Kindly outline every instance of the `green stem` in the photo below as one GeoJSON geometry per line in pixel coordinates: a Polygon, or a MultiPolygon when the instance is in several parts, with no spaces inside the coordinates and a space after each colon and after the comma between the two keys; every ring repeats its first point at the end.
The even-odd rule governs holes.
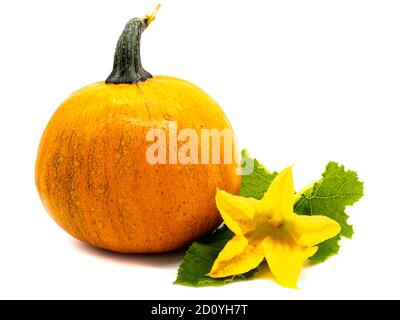
{"type": "Polygon", "coordinates": [[[147,16],[144,18],[135,18],[130,20],[127,24],[118,41],[115,53],[113,69],[106,81],[107,84],[132,84],[147,80],[153,76],[142,67],[140,53],[140,46],[141,34],[147,27],[151,21],[147,16]]]}

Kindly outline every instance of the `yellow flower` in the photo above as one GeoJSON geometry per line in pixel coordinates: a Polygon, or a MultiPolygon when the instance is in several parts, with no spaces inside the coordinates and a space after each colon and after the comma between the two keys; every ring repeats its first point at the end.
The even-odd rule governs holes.
{"type": "Polygon", "coordinates": [[[310,216],[298,215],[293,212],[294,198],[294,192],[292,172],[292,168],[290,167],[282,171],[273,181],[262,199],[247,198],[232,195],[222,190],[217,191],[216,200],[217,206],[226,224],[235,235],[225,246],[217,258],[208,276],[215,278],[225,277],[244,273],[258,266],[265,258],[272,273],[280,284],[286,287],[297,288],[297,280],[304,261],[316,253],[318,249],[317,244],[335,236],[340,232],[340,226],[336,221],[324,216],[310,216]]]}

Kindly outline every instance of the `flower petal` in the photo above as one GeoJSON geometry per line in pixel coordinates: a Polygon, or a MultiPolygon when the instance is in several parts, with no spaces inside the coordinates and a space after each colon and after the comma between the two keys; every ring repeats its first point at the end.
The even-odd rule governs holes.
{"type": "Polygon", "coordinates": [[[312,247],[308,248],[297,244],[289,235],[287,239],[277,239],[269,238],[265,240],[263,244],[264,252],[269,267],[272,273],[280,284],[289,288],[297,288],[297,280],[304,262],[308,258],[315,254],[318,249],[317,247],[312,247]]]}
{"type": "Polygon", "coordinates": [[[254,218],[255,209],[254,204],[256,200],[251,198],[246,198],[239,196],[235,196],[225,191],[217,189],[216,198],[216,203],[220,213],[225,223],[229,228],[232,231],[236,234],[241,235],[245,233],[254,229],[253,216],[254,218]]]}
{"type": "Polygon", "coordinates": [[[293,215],[294,195],[294,191],[292,171],[292,167],[288,167],[278,174],[272,182],[268,190],[261,201],[261,204],[264,212],[273,213],[277,219],[289,218],[293,215]]]}
{"type": "Polygon", "coordinates": [[[229,276],[242,274],[256,268],[261,263],[264,258],[263,251],[261,247],[258,248],[249,244],[245,237],[236,235],[230,240],[219,254],[208,276],[214,278],[220,278],[229,276]]]}
{"type": "Polygon", "coordinates": [[[325,216],[297,216],[297,214],[293,222],[293,229],[292,234],[296,240],[297,243],[301,245],[310,247],[322,242],[335,236],[340,232],[341,228],[339,224],[335,221],[325,216]]]}

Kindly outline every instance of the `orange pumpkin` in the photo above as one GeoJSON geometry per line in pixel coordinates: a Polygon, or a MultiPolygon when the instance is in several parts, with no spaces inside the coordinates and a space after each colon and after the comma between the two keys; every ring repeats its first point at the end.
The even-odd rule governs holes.
{"type": "Polygon", "coordinates": [[[202,128],[219,129],[231,129],[230,123],[217,103],[196,86],[180,79],[164,76],[152,76],[142,68],[140,61],[140,35],[153,19],[153,14],[141,19],[134,18],[128,22],[117,45],[113,71],[107,80],[87,86],[74,93],[60,106],[51,119],[44,133],[40,144],[36,166],[36,183],[41,198],[50,215],[63,229],[76,238],[100,248],[127,253],[162,252],[182,248],[216,228],[222,221],[215,204],[216,189],[220,188],[232,193],[239,193],[241,178],[236,173],[238,163],[202,164],[151,164],[146,159],[146,153],[152,142],[145,140],[150,129],[159,129],[169,137],[167,121],[175,120],[179,129],[192,127],[199,136],[202,128]]]}

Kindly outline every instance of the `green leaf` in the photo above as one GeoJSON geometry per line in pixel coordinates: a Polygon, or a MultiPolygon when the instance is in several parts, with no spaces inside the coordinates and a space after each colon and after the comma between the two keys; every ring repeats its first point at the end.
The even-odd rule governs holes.
{"type": "Polygon", "coordinates": [[[216,279],[205,276],[211,269],[213,264],[219,253],[229,240],[233,237],[233,233],[225,226],[222,227],[211,234],[200,242],[194,242],[187,252],[179,268],[177,278],[174,284],[177,284],[196,287],[203,286],[220,286],[234,281],[247,280],[253,277],[258,270],[257,268],[242,275],[216,279]]]}
{"type": "Polygon", "coordinates": [[[339,251],[340,245],[339,247],[340,236],[338,235],[319,244],[318,245],[318,250],[313,256],[309,258],[309,260],[311,264],[315,264],[320,263],[326,260],[330,257],[339,253],[339,251]]]}
{"type": "Polygon", "coordinates": [[[253,169],[251,173],[247,175],[242,176],[242,182],[240,191],[240,195],[244,197],[251,197],[260,200],[268,189],[271,183],[278,173],[276,172],[271,173],[256,159],[251,158],[246,150],[242,150],[242,166],[245,168],[253,169]]]}
{"type": "Polygon", "coordinates": [[[321,179],[303,190],[297,195],[298,199],[294,206],[294,211],[299,214],[310,215],[323,215],[331,218],[338,222],[341,226],[341,232],[339,236],[328,240],[318,245],[318,251],[310,260],[315,263],[322,262],[331,256],[338,253],[339,249],[339,241],[342,236],[351,238],[354,232],[352,226],[347,223],[348,216],[345,212],[346,206],[352,205],[363,196],[363,183],[359,181],[356,171],[345,170],[344,166],[340,166],[334,162],[329,162],[321,179]]]}

